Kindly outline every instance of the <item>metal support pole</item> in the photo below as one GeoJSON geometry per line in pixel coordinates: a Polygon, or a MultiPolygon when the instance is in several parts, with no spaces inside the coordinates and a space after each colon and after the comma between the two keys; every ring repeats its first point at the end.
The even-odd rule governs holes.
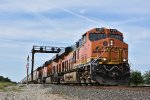
{"type": "Polygon", "coordinates": [[[31,82],[33,82],[33,76],[34,64],[34,54],[35,54],[34,50],[34,46],[33,45],[32,54],[32,61],[31,74],[31,82]]]}
{"type": "Polygon", "coordinates": [[[28,54],[27,61],[27,66],[26,64],[27,72],[27,80],[26,84],[28,85],[28,76],[29,64],[29,56],[28,54]]]}
{"type": "Polygon", "coordinates": [[[28,72],[29,68],[27,66],[27,80],[26,84],[28,85],[28,72]]]}

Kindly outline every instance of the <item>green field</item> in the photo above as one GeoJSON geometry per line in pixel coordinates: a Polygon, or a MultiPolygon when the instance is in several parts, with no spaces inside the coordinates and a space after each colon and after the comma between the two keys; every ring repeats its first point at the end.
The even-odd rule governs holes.
{"type": "Polygon", "coordinates": [[[15,86],[16,84],[15,83],[7,82],[0,82],[0,91],[5,91],[5,88],[9,86],[15,86]]]}

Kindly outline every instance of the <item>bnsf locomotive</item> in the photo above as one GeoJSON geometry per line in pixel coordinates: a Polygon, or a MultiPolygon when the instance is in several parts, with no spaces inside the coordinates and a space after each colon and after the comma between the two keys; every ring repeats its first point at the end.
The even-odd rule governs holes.
{"type": "MultiPolygon", "coordinates": [[[[115,29],[99,28],[95,28],[93,29],[88,31],[84,34],[83,34],[81,39],[80,39],[72,46],[67,47],[62,50],[51,59],[43,64],[43,66],[38,67],[33,73],[33,82],[36,83],[53,83],[62,84],[60,83],[67,84],[71,83],[76,84],[74,83],[81,84],[88,84],[97,83],[102,84],[117,85],[124,84],[124,85],[128,84],[130,76],[130,67],[128,63],[128,44],[126,44],[123,40],[123,34],[117,30],[115,29]]],[[[27,77],[30,83],[31,81],[31,74],[30,74],[21,81],[22,83],[26,83],[26,82],[27,77]]]]}

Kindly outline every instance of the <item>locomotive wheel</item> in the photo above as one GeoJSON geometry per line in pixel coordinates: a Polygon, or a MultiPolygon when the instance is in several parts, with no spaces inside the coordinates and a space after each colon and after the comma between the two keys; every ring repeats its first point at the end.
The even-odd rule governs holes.
{"type": "Polygon", "coordinates": [[[86,85],[86,79],[83,78],[79,80],[81,80],[81,85],[84,86],[86,85]]]}
{"type": "Polygon", "coordinates": [[[87,85],[91,86],[92,83],[90,78],[87,78],[86,81],[87,85]]]}

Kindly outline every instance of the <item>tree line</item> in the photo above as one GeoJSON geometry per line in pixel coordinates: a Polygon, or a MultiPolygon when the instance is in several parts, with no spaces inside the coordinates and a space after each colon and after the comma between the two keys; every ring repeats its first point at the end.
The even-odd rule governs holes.
{"type": "Polygon", "coordinates": [[[0,76],[0,82],[11,82],[11,81],[8,77],[4,78],[3,76],[0,76]]]}
{"type": "Polygon", "coordinates": [[[131,71],[131,73],[130,86],[132,84],[136,86],[140,85],[141,84],[146,85],[150,85],[150,70],[145,72],[143,75],[142,75],[140,71],[136,70],[137,71],[131,71]]]}

